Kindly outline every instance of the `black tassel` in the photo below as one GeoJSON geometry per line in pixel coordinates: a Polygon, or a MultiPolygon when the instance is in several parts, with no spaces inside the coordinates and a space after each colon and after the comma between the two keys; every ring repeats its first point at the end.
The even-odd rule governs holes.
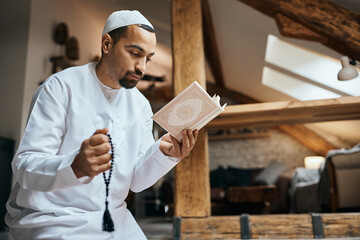
{"type": "Polygon", "coordinates": [[[114,231],[114,224],[109,211],[108,208],[108,203],[106,200],[106,206],[103,217],[103,231],[112,232],[114,231]]]}

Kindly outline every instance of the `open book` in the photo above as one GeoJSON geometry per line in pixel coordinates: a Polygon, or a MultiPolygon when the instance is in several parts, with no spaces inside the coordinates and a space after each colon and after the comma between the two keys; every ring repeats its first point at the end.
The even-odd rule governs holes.
{"type": "Polygon", "coordinates": [[[223,111],[226,105],[220,106],[220,98],[217,94],[211,98],[205,90],[195,81],[156,113],[153,116],[154,121],[176,138],[179,142],[183,138],[181,133],[183,129],[199,130],[223,111]]]}

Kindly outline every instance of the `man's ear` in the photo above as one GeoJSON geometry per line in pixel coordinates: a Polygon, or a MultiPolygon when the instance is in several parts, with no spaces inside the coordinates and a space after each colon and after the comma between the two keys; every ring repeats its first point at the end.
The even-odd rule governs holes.
{"type": "Polygon", "coordinates": [[[109,34],[104,34],[102,37],[102,42],[101,46],[102,50],[105,54],[107,54],[113,45],[113,39],[111,38],[109,34]]]}

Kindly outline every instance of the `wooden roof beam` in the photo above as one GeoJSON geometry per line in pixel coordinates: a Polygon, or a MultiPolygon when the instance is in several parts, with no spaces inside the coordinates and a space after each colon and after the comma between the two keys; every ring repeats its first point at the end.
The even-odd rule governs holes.
{"type": "MultiPolygon", "coordinates": [[[[321,36],[322,37],[316,41],[318,41],[340,53],[348,56],[353,59],[360,60],[360,15],[336,4],[328,0],[238,0],[275,19],[279,18],[280,14],[303,26],[305,28],[321,36]]],[[[295,28],[293,34],[287,34],[286,36],[296,37],[304,39],[304,35],[295,28]]],[[[288,28],[287,33],[291,32],[288,28]]],[[[317,40],[309,38],[308,40],[317,40]]]]}
{"type": "Polygon", "coordinates": [[[327,42],[327,38],[313,31],[294,21],[288,17],[280,13],[278,13],[274,15],[274,17],[275,21],[282,36],[296,38],[306,40],[315,41],[320,42],[325,44],[327,42]]]}
{"type": "Polygon", "coordinates": [[[203,26],[204,44],[204,48],[206,59],[207,59],[211,69],[211,71],[215,79],[216,85],[221,86],[219,87],[224,87],[225,85],[224,77],[222,68],[220,54],[219,52],[215,30],[213,23],[209,4],[207,0],[202,0],[202,12],[203,26]]]}
{"type": "Polygon", "coordinates": [[[273,126],[285,124],[294,124],[318,122],[329,121],[360,119],[360,97],[352,97],[346,96],[335,99],[304,101],[287,101],[238,105],[231,105],[226,107],[225,111],[207,125],[208,128],[230,127],[268,126],[273,126]]]}

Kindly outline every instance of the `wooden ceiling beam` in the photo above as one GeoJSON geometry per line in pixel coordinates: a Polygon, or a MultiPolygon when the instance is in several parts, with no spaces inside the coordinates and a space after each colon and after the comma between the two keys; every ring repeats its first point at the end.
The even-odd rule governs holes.
{"type": "MultiPolygon", "coordinates": [[[[353,59],[360,60],[360,15],[334,3],[329,0],[238,0],[275,19],[277,14],[280,14],[286,17],[323,37],[326,41],[321,38],[320,42],[336,51],[353,59]]],[[[295,33],[299,33],[295,27],[292,37],[297,37],[295,33]]],[[[298,34],[299,38],[303,38],[303,34],[298,34]]],[[[286,31],[289,33],[290,29],[286,31]]]]}
{"type": "Polygon", "coordinates": [[[335,99],[318,100],[308,101],[285,101],[264,103],[260,103],[240,105],[233,105],[225,107],[225,111],[207,125],[208,128],[231,127],[267,126],[273,126],[285,124],[294,124],[318,122],[331,121],[345,120],[360,119],[360,97],[352,97],[346,96],[335,99]]]}
{"type": "Polygon", "coordinates": [[[218,86],[223,87],[225,86],[223,71],[221,61],[215,30],[212,19],[212,17],[208,0],[202,0],[202,8],[203,28],[204,50],[206,58],[209,64],[216,83],[218,86]]]}
{"type": "Polygon", "coordinates": [[[328,39],[313,31],[294,21],[288,17],[280,13],[278,13],[274,15],[274,17],[275,21],[282,36],[296,38],[305,40],[321,42],[322,43],[326,43],[328,39]]]}
{"type": "Polygon", "coordinates": [[[294,125],[280,125],[275,128],[277,128],[283,132],[287,134],[311,150],[316,154],[324,157],[327,155],[328,151],[336,148],[335,146],[328,142],[323,138],[303,125],[296,124],[294,125]]]}

